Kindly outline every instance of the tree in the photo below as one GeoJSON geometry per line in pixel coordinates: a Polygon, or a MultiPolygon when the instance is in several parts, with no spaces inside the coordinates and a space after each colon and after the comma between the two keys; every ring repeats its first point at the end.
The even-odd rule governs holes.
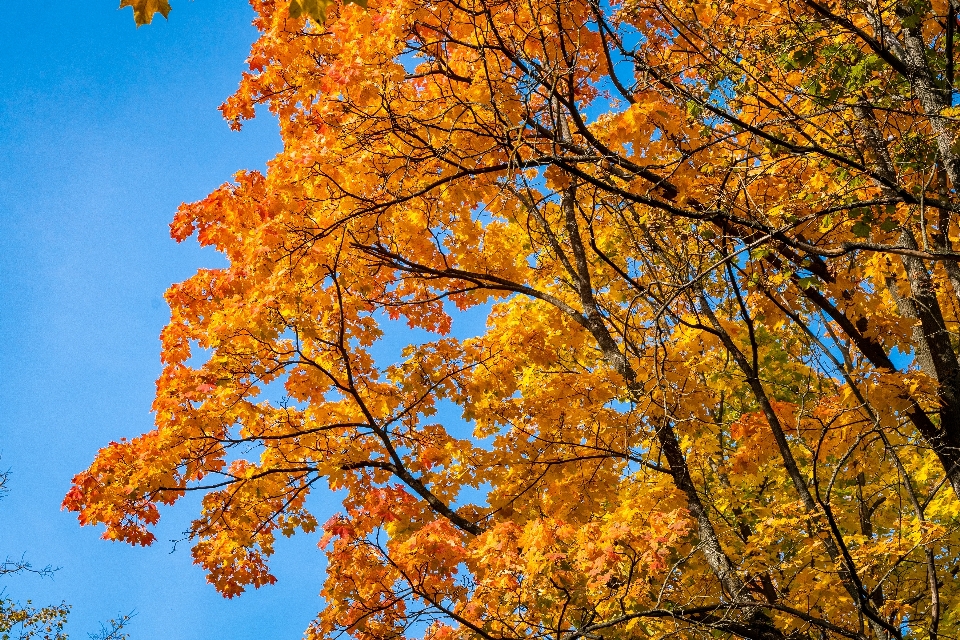
{"type": "Polygon", "coordinates": [[[321,482],[346,493],[341,514],[320,526],[329,562],[322,610],[306,635],[377,640],[424,633],[430,640],[611,637],[874,638],[955,637],[958,626],[958,497],[960,493],[960,370],[957,331],[960,284],[956,187],[960,182],[954,80],[957,5],[919,0],[888,3],[806,0],[573,0],[405,0],[336,7],[323,23],[291,17],[286,1],[254,0],[260,34],[239,90],[222,108],[236,128],[263,102],[280,118],[284,147],[265,174],[244,172],[200,202],[182,206],[170,227],[177,241],[193,236],[225,253],[230,267],[200,272],[167,292],[173,318],[162,334],[164,368],[155,399],[156,430],[104,447],[64,500],[84,524],[104,524],[108,538],[149,545],[161,505],[203,491],[203,510],[193,525],[194,558],[227,597],[274,581],[266,565],[276,537],[319,527],[306,500],[321,482]],[[463,313],[486,315],[486,331],[468,340],[451,337],[451,325],[463,313]],[[400,361],[385,364],[373,356],[379,341],[409,341],[400,361]],[[467,437],[438,412],[453,405],[474,429],[467,437]],[[266,400],[265,386],[283,384],[283,402],[266,400]],[[397,320],[436,336],[419,342],[397,320]]]}
{"type": "MultiPolygon", "coordinates": [[[[7,596],[4,589],[0,594],[0,638],[7,640],[14,636],[20,640],[28,640],[35,637],[47,640],[60,640],[67,637],[62,633],[70,609],[65,603],[37,608],[28,601],[25,605],[21,605],[7,596]],[[17,636],[9,635],[16,630],[17,636]]],[[[54,569],[49,566],[37,570],[25,559],[15,560],[7,556],[0,565],[0,577],[28,573],[34,573],[42,577],[51,575],[54,569]]],[[[0,475],[0,499],[6,494],[9,480],[9,471],[2,471],[0,475]]]]}

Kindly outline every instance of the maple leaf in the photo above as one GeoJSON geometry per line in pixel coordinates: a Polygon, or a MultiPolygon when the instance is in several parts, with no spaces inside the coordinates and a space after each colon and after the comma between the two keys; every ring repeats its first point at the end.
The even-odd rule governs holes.
{"type": "Polygon", "coordinates": [[[121,0],[120,7],[121,9],[128,6],[133,8],[135,22],[138,27],[152,22],[153,18],[156,13],[160,13],[164,18],[168,17],[171,7],[168,0],[121,0]]]}

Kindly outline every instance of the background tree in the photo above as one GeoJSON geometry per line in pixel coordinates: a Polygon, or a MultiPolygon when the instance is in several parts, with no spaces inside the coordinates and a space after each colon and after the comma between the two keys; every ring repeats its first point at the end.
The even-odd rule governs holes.
{"type": "MultiPolygon", "coordinates": [[[[37,607],[29,600],[23,605],[9,597],[5,589],[0,589],[0,640],[32,640],[67,640],[68,636],[64,630],[70,611],[70,606],[65,603],[37,607]]],[[[8,556],[0,564],[0,578],[22,574],[34,574],[40,577],[51,577],[56,570],[51,565],[38,569],[22,558],[15,560],[8,556]]],[[[91,640],[126,640],[129,636],[121,631],[135,614],[131,613],[117,618],[101,626],[100,632],[88,634],[91,640]]],[[[0,499],[6,494],[10,473],[3,470],[0,474],[0,499]]]]}
{"type": "Polygon", "coordinates": [[[149,545],[160,505],[202,490],[204,507],[191,532],[196,560],[226,596],[274,581],[266,564],[277,535],[317,529],[306,498],[322,482],[345,493],[342,513],[322,526],[329,562],[323,608],[307,637],[394,638],[423,632],[431,639],[580,637],[908,638],[957,636],[957,500],[960,493],[960,369],[956,331],[960,284],[956,185],[960,182],[953,88],[957,7],[943,2],[692,1],[400,0],[334,8],[325,21],[305,20],[286,1],[254,0],[260,34],[239,90],[222,108],[236,127],[263,102],[279,117],[285,148],[264,174],[246,171],[199,203],[182,206],[171,228],[176,240],[196,236],[226,254],[230,267],[200,272],[167,292],[173,318],[162,334],[164,371],[158,382],[155,431],[104,448],[65,499],[84,524],[106,524],[106,537],[149,545]],[[373,358],[378,341],[411,336],[394,319],[437,336],[410,344],[394,364],[373,358]],[[484,334],[466,340],[448,336],[459,312],[487,315],[484,334]],[[453,405],[474,428],[469,435],[438,411],[453,405]],[[270,384],[284,386],[282,403],[264,398],[270,384]]]}
{"type": "MultiPolygon", "coordinates": [[[[7,640],[14,638],[21,640],[28,640],[32,638],[42,638],[46,640],[59,640],[68,637],[62,632],[70,609],[65,603],[37,608],[29,600],[25,605],[21,605],[7,596],[5,589],[0,594],[0,638],[7,640]]],[[[33,573],[43,577],[51,576],[54,570],[50,565],[38,570],[24,559],[15,560],[8,556],[0,564],[0,577],[29,573],[33,573]]],[[[9,471],[2,471],[0,475],[0,499],[8,492],[9,471]]]]}

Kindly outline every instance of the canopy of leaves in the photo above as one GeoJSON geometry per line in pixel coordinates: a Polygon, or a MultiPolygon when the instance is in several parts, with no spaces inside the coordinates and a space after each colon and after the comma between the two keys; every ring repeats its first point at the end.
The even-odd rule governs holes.
{"type": "Polygon", "coordinates": [[[430,0],[371,0],[369,8],[332,4],[321,22],[301,0],[253,0],[259,34],[239,89],[222,110],[236,128],[264,103],[280,118],[284,148],[265,172],[244,172],[199,202],[181,206],[170,229],[178,241],[194,236],[230,260],[171,287],[152,432],[109,444],[77,478],[64,503],[112,539],[148,545],[162,505],[201,491],[204,505],[191,530],[194,558],[227,597],[274,581],[267,564],[277,536],[316,531],[329,559],[322,609],[306,636],[384,640],[426,634],[427,640],[507,640],[651,637],[854,638],[954,637],[960,624],[960,342],[959,163],[954,78],[957,8],[943,1],[886,3],[807,0],[430,0]],[[345,495],[339,515],[320,524],[307,497],[326,486],[345,495]],[[462,313],[486,316],[481,335],[453,338],[451,326],[462,313]],[[374,356],[398,341],[408,345],[394,363],[374,356]]]}
{"type": "Polygon", "coordinates": [[[35,608],[29,601],[25,606],[21,606],[9,599],[0,599],[0,639],[7,640],[14,638],[18,640],[66,640],[67,636],[63,630],[69,613],[69,607],[65,605],[35,608]]]}

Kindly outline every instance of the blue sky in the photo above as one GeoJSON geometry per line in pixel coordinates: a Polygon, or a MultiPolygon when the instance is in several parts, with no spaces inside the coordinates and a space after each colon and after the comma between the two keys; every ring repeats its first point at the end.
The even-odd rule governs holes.
{"type": "Polygon", "coordinates": [[[82,639],[102,621],[134,609],[138,612],[130,631],[136,640],[233,640],[299,637],[319,606],[323,562],[314,537],[304,536],[280,543],[274,565],[279,584],[228,602],[219,597],[191,561],[188,544],[170,551],[197,508],[188,501],[166,511],[153,548],[134,548],[99,540],[100,530],[79,527],[74,516],[58,509],[70,479],[111,439],[139,434],[153,425],[149,409],[159,364],[159,332],[168,317],[162,292],[200,267],[221,265],[220,257],[189,242],[179,246],[168,237],[168,223],[179,203],[201,198],[241,168],[259,168],[281,148],[276,123],[266,114],[236,134],[223,122],[216,107],[235,89],[252,39],[251,9],[239,0],[178,0],[168,20],[135,30],[130,10],[117,11],[118,0],[29,2],[9,0],[0,4],[0,249],[0,467],[12,470],[11,492],[0,504],[0,553],[62,567],[51,581],[23,575],[0,583],[9,596],[39,604],[64,600],[73,605],[71,636],[82,639]]]}

